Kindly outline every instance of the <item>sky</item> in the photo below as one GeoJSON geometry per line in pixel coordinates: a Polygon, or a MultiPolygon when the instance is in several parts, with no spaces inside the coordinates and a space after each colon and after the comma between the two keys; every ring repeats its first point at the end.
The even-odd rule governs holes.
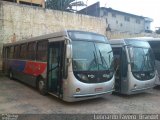
{"type": "Polygon", "coordinates": [[[151,29],[154,30],[157,28],[155,27],[160,27],[160,16],[159,11],[160,13],[160,0],[83,0],[86,5],[86,2],[88,6],[98,1],[100,2],[100,6],[103,7],[111,8],[117,10],[133,14],[141,16],[146,17],[152,18],[154,20],[151,24],[151,29]]]}

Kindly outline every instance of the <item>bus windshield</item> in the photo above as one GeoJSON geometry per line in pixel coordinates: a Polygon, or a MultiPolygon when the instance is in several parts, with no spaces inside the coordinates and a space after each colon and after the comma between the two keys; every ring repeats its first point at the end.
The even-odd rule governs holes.
{"type": "Polygon", "coordinates": [[[128,47],[129,54],[130,58],[131,66],[132,71],[153,71],[154,69],[154,57],[152,52],[150,48],[133,47],[132,47],[128,47]]]}
{"type": "Polygon", "coordinates": [[[92,42],[84,41],[72,41],[73,45],[73,70],[76,71],[91,71],[108,70],[113,70],[113,53],[110,45],[105,43],[92,42]]]}

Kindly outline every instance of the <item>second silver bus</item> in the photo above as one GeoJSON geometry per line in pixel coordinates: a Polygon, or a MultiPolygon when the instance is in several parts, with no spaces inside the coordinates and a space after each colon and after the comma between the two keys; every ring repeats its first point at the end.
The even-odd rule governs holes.
{"type": "Polygon", "coordinates": [[[136,39],[121,39],[117,40],[110,40],[109,42],[111,45],[113,50],[115,61],[115,72],[116,70],[115,77],[115,91],[124,94],[128,94],[128,95],[142,92],[145,90],[153,88],[155,85],[155,77],[156,79],[155,70],[155,61],[154,56],[152,52],[151,48],[148,42],[136,39]]]}

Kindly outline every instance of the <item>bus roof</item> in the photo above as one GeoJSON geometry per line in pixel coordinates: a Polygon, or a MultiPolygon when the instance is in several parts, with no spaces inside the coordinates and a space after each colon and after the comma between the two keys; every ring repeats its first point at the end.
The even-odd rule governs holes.
{"type": "Polygon", "coordinates": [[[125,43],[124,39],[113,39],[109,40],[110,45],[111,44],[115,44],[124,45],[125,43]]]}
{"type": "Polygon", "coordinates": [[[144,46],[148,46],[149,48],[149,44],[148,44],[146,39],[141,39],[143,38],[139,39],[141,38],[126,38],[122,39],[113,39],[109,40],[109,43],[113,46],[117,47],[121,47],[125,45],[142,46],[140,47],[144,46]],[[133,42],[136,41],[138,42],[133,42]]]}
{"type": "Polygon", "coordinates": [[[151,41],[160,41],[160,38],[148,37],[137,37],[133,38],[128,38],[131,39],[138,40],[151,41]]]}
{"type": "Polygon", "coordinates": [[[47,39],[59,37],[68,35],[67,34],[67,31],[65,30],[63,31],[57,32],[49,34],[38,36],[30,38],[24,40],[16,41],[18,42],[4,44],[4,46],[8,46],[12,45],[21,44],[28,42],[38,41],[47,39]]]}
{"type": "Polygon", "coordinates": [[[77,30],[64,30],[62,31],[56,32],[48,34],[35,37],[29,38],[24,40],[16,41],[18,42],[4,44],[4,46],[8,46],[12,45],[21,44],[28,42],[38,41],[42,40],[55,38],[62,37],[67,37],[68,36],[68,32],[85,32],[97,35],[103,36],[105,36],[97,33],[85,31],[77,30]]]}

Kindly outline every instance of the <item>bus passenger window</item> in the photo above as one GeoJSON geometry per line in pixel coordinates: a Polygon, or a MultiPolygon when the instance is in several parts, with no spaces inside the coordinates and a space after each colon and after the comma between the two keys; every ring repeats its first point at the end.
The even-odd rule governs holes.
{"type": "Polygon", "coordinates": [[[15,49],[14,55],[14,59],[19,59],[20,46],[18,45],[16,45],[14,49],[15,49]]]}
{"type": "Polygon", "coordinates": [[[32,42],[28,44],[28,48],[27,57],[29,60],[35,60],[36,54],[36,42],[32,42]]]}
{"type": "Polygon", "coordinates": [[[20,54],[20,58],[22,59],[26,59],[27,46],[27,44],[23,44],[21,45],[20,54]]]}
{"type": "Polygon", "coordinates": [[[41,41],[38,43],[37,52],[37,58],[35,58],[39,61],[47,61],[47,48],[48,42],[46,41],[41,41]]]}
{"type": "Polygon", "coordinates": [[[9,46],[8,54],[8,58],[11,59],[13,58],[14,48],[12,45],[10,48],[9,46]]]}
{"type": "Polygon", "coordinates": [[[7,53],[6,58],[9,58],[9,49],[10,51],[9,47],[6,47],[6,55],[7,53]]]}

